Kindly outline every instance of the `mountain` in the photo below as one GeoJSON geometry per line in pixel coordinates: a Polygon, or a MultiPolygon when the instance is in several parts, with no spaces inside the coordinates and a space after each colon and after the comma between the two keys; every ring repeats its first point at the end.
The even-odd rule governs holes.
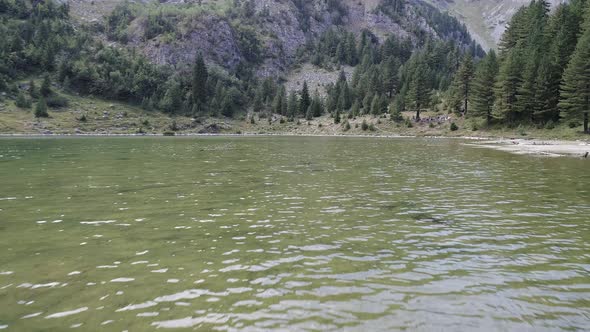
{"type": "MultiPolygon", "coordinates": [[[[486,49],[496,48],[498,42],[511,18],[520,7],[528,5],[531,0],[427,0],[438,8],[449,13],[465,23],[474,39],[486,49]]],[[[568,0],[546,0],[554,7],[565,2],[568,0]]]]}
{"type": "Polygon", "coordinates": [[[459,22],[425,2],[417,0],[316,0],[312,1],[294,0],[249,0],[245,1],[213,0],[192,1],[180,0],[164,0],[159,3],[127,2],[115,0],[96,1],[90,0],[68,0],[72,14],[79,21],[96,25],[95,31],[104,32],[105,39],[118,45],[139,50],[154,63],[161,65],[181,66],[191,62],[200,51],[207,61],[234,72],[240,64],[247,62],[255,68],[255,74],[259,77],[277,76],[288,72],[291,66],[305,56],[302,48],[315,42],[334,27],[358,35],[363,31],[369,32],[382,42],[391,36],[410,39],[414,45],[422,44],[428,38],[443,40],[453,40],[466,47],[470,46],[471,38],[468,32],[459,22]]]}

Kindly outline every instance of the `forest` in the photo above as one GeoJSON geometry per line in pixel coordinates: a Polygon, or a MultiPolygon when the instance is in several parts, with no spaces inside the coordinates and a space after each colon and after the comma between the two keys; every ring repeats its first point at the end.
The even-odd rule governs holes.
{"type": "MultiPolygon", "coordinates": [[[[583,126],[584,132],[589,133],[588,122],[590,87],[590,1],[574,0],[551,11],[547,0],[534,0],[515,14],[503,36],[499,50],[484,52],[469,36],[464,27],[456,20],[426,5],[420,7],[438,32],[438,38],[425,32],[416,34],[420,38],[402,38],[392,35],[382,41],[366,29],[357,35],[337,25],[329,29],[302,47],[293,66],[309,62],[319,67],[333,69],[349,66],[355,67],[351,79],[342,72],[336,82],[327,86],[324,93],[310,90],[306,83],[297,91],[288,91],[280,79],[256,77],[249,68],[261,61],[260,42],[249,27],[253,22],[254,11],[250,1],[238,2],[225,13],[241,23],[236,29],[241,47],[247,50],[244,62],[234,71],[224,71],[208,63],[198,54],[191,65],[179,68],[154,64],[132,49],[110,46],[95,36],[97,27],[74,25],[67,5],[46,1],[32,3],[26,0],[0,0],[0,32],[4,37],[0,42],[0,90],[20,108],[33,108],[36,117],[48,117],[48,109],[64,107],[69,102],[54,86],[63,90],[136,104],[148,111],[161,111],[171,115],[231,117],[249,110],[263,114],[280,114],[289,122],[299,118],[309,119],[329,114],[337,124],[344,118],[367,114],[390,117],[392,121],[408,122],[420,120],[421,112],[455,113],[468,118],[481,119],[486,126],[514,127],[523,124],[551,129],[561,122],[573,127],[583,126]],[[43,77],[39,88],[32,79],[28,84],[18,83],[31,77],[43,77]],[[404,118],[404,112],[414,112],[414,116],[404,118]]],[[[110,40],[126,43],[126,27],[135,15],[141,15],[136,6],[124,2],[112,12],[99,27],[110,40]]],[[[175,27],[167,15],[149,14],[144,38],[172,31],[175,27]]],[[[398,20],[405,1],[384,1],[377,10],[398,20]]],[[[330,2],[339,15],[346,15],[343,9],[330,2]]]]}

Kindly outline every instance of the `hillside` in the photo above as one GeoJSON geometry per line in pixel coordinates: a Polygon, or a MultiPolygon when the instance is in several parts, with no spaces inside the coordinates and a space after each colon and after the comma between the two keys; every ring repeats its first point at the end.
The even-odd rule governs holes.
{"type": "Polygon", "coordinates": [[[12,113],[0,116],[3,131],[75,132],[143,132],[144,117],[156,117],[152,130],[201,131],[210,119],[259,123],[261,119],[271,119],[270,124],[291,124],[326,119],[345,132],[347,126],[369,116],[390,121],[396,127],[415,124],[433,129],[450,128],[449,120],[475,129],[496,127],[553,129],[567,125],[575,133],[580,126],[588,133],[588,119],[583,91],[575,85],[585,81],[586,37],[577,37],[589,31],[585,0],[575,0],[551,14],[548,3],[535,1],[517,12],[503,38],[504,48],[500,54],[486,53],[471,37],[465,25],[436,7],[420,0],[341,1],[335,0],[231,0],[150,2],[73,0],[69,2],[14,0],[0,0],[0,33],[5,37],[0,43],[0,111],[12,113]],[[93,100],[119,105],[116,117],[111,119],[109,107],[96,108],[93,100]]]}
{"type": "MultiPolygon", "coordinates": [[[[486,49],[495,48],[506,28],[506,26],[512,17],[520,7],[528,5],[530,0],[427,0],[442,10],[448,12],[464,23],[465,23],[474,39],[486,49]]],[[[547,0],[553,7],[568,0],[547,0]]]]}
{"type": "Polygon", "coordinates": [[[276,77],[287,73],[292,65],[306,57],[304,47],[315,42],[324,34],[335,27],[359,36],[362,31],[368,31],[382,42],[389,37],[408,38],[415,45],[424,42],[427,37],[443,40],[455,40],[466,47],[472,41],[467,31],[461,24],[422,1],[379,0],[311,1],[289,0],[254,0],[242,1],[214,0],[193,2],[185,1],[164,1],[159,5],[109,0],[99,2],[90,0],[70,0],[69,4],[74,18],[83,23],[89,23],[108,40],[140,51],[155,64],[181,67],[191,62],[200,51],[208,62],[233,72],[242,64],[247,62],[257,77],[276,77]]]}
{"type": "MultiPolygon", "coordinates": [[[[7,37],[0,45],[0,87],[8,97],[22,108],[35,103],[44,111],[38,113],[46,116],[44,101],[53,110],[68,104],[64,94],[74,93],[130,103],[146,110],[197,117],[238,115],[250,111],[282,114],[291,121],[298,117],[318,117],[326,112],[385,113],[396,98],[400,107],[410,101],[411,84],[419,84],[422,91],[445,91],[462,56],[482,57],[483,51],[471,38],[465,26],[455,19],[423,1],[389,0],[378,1],[226,0],[187,2],[150,2],[73,0],[57,3],[50,1],[0,0],[1,29],[7,37]],[[31,79],[43,82],[45,93],[39,94],[31,79]],[[419,69],[419,76],[412,74],[419,69]]],[[[431,104],[426,100],[419,100],[416,105],[431,104]]]]}

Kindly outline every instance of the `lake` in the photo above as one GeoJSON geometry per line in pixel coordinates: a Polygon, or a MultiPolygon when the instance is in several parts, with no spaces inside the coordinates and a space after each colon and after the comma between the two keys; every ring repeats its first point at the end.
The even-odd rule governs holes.
{"type": "Polygon", "coordinates": [[[65,330],[141,331],[170,328],[209,331],[294,331],[489,330],[549,331],[590,329],[590,163],[578,159],[523,156],[465,145],[460,139],[426,139],[276,137],[136,138],[0,138],[0,328],[10,331],[65,330]]]}

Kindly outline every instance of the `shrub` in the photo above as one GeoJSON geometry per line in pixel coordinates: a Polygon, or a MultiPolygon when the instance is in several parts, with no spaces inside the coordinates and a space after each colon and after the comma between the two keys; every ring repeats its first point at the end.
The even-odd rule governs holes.
{"type": "Polygon", "coordinates": [[[551,130],[555,128],[556,126],[554,121],[552,120],[548,121],[545,125],[545,129],[551,130]]]}
{"type": "Polygon", "coordinates": [[[361,128],[364,132],[365,131],[369,129],[369,127],[367,123],[366,120],[363,120],[362,125],[361,123],[361,128]]]}
{"type": "Polygon", "coordinates": [[[177,125],[177,124],[176,120],[173,120],[170,126],[170,130],[174,132],[174,131],[178,131],[179,129],[177,125]]]}
{"type": "Polygon", "coordinates": [[[412,128],[413,126],[412,121],[410,119],[406,118],[404,121],[407,128],[412,128]]]}
{"type": "Polygon", "coordinates": [[[371,123],[368,128],[370,131],[376,131],[376,128],[373,123],[371,123]]]}
{"type": "Polygon", "coordinates": [[[172,131],[165,131],[163,134],[163,136],[175,136],[175,133],[172,131]]]}
{"type": "Polygon", "coordinates": [[[83,122],[87,122],[87,118],[85,114],[83,114],[79,119],[78,117],[78,121],[83,122]]]}
{"type": "Polygon", "coordinates": [[[345,131],[349,131],[351,128],[351,126],[349,122],[347,121],[346,120],[343,124],[343,130],[345,131]]]}
{"type": "Polygon", "coordinates": [[[453,131],[457,131],[459,128],[453,121],[450,126],[450,130],[453,131]]]}
{"type": "Polygon", "coordinates": [[[581,125],[577,122],[571,121],[573,122],[569,122],[568,124],[569,128],[573,128],[572,129],[577,127],[581,125]]]}
{"type": "Polygon", "coordinates": [[[53,94],[54,95],[49,96],[46,100],[47,105],[52,108],[58,108],[67,107],[69,103],[68,99],[62,96],[53,94]]]}

